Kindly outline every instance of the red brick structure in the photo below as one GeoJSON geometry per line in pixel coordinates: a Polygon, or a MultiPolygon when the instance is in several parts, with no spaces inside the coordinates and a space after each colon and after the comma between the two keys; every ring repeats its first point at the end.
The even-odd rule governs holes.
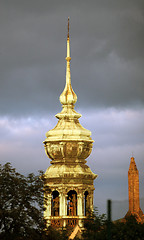
{"type": "Polygon", "coordinates": [[[140,207],[139,192],[139,172],[136,165],[134,157],[131,157],[131,160],[128,173],[128,184],[129,202],[129,210],[126,216],[132,214],[132,215],[136,215],[139,222],[144,222],[144,215],[140,207]]]}

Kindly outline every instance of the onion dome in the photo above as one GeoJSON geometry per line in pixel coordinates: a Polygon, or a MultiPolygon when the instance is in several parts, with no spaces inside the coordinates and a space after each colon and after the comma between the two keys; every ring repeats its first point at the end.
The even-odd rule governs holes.
{"type": "Polygon", "coordinates": [[[55,115],[59,120],[56,126],[51,130],[46,133],[46,138],[44,142],[45,148],[46,153],[49,158],[52,159],[52,163],[69,162],[86,162],[85,159],[91,154],[93,140],[90,138],[91,133],[90,131],[82,127],[78,120],[82,116],[74,110],[74,105],[77,101],[77,97],[72,87],[71,83],[70,64],[71,57],[70,56],[70,50],[69,27],[69,18],[68,20],[68,28],[67,41],[66,74],[66,82],[65,87],[60,97],[60,101],[62,105],[62,111],[55,115]]]}

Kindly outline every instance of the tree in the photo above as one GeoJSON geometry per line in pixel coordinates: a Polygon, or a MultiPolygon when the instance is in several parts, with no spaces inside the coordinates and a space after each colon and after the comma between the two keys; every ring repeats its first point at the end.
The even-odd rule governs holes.
{"type": "Polygon", "coordinates": [[[43,217],[44,206],[46,205],[47,199],[47,194],[43,194],[50,192],[49,188],[43,184],[44,180],[44,176],[42,171],[39,171],[39,175],[35,175],[31,172],[27,177],[17,172],[15,168],[13,168],[9,162],[4,165],[0,165],[0,219],[0,239],[3,240],[57,240],[64,240],[68,239],[68,231],[66,230],[59,231],[54,229],[50,227],[47,228],[46,223],[43,217]]]}
{"type": "Polygon", "coordinates": [[[42,171],[37,176],[31,173],[26,177],[19,173],[13,168],[11,167],[10,163],[6,163],[4,166],[0,165],[0,190],[1,188],[0,195],[0,239],[40,239],[40,236],[45,235],[43,231],[45,224],[43,217],[43,200],[44,202],[43,193],[44,189],[43,188],[42,171]]]}
{"type": "MultiPolygon", "coordinates": [[[[26,177],[16,171],[16,169],[11,166],[9,162],[4,165],[0,165],[0,232],[0,240],[5,240],[64,240],[68,239],[69,232],[68,229],[59,231],[54,229],[50,227],[47,228],[43,216],[43,207],[46,203],[47,199],[46,196],[44,199],[44,192],[49,192],[49,187],[44,188],[43,184],[44,178],[43,173],[41,170],[38,175],[30,174],[26,177]]],[[[124,222],[121,221],[111,222],[111,240],[144,240],[144,224],[138,222],[135,216],[131,215],[126,217],[124,222]]],[[[87,240],[93,240],[95,239],[100,240],[107,239],[107,221],[105,215],[99,215],[97,208],[93,212],[89,212],[88,218],[84,221],[84,225],[85,229],[83,233],[83,239],[87,240]]]]}
{"type": "Polygon", "coordinates": [[[96,240],[102,239],[106,239],[104,235],[105,235],[106,216],[105,215],[105,214],[100,215],[99,213],[98,215],[98,210],[96,207],[93,212],[89,211],[88,210],[88,215],[86,220],[84,220],[84,227],[85,229],[83,233],[83,239],[88,240],[86,239],[91,240],[98,239],[96,240]]]}
{"type": "Polygon", "coordinates": [[[129,240],[144,240],[144,223],[139,223],[135,215],[128,215],[122,222],[118,221],[116,223],[112,224],[112,239],[129,240]]]}
{"type": "MultiPolygon", "coordinates": [[[[128,216],[125,219],[116,221],[117,222],[111,222],[111,240],[144,240],[144,223],[139,223],[137,220],[136,216],[132,215],[128,216]]],[[[105,215],[99,215],[97,210],[89,214],[88,218],[84,221],[85,230],[83,233],[83,239],[88,240],[104,240],[108,239],[108,223],[105,217],[105,215]]]]}

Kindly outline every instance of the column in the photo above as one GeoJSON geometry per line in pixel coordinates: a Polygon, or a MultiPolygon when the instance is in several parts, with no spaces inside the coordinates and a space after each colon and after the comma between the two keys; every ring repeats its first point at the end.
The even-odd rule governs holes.
{"type": "Polygon", "coordinates": [[[93,191],[91,191],[88,196],[89,196],[89,206],[91,211],[93,211],[93,191]]]}
{"type": "Polygon", "coordinates": [[[82,197],[82,193],[79,193],[77,196],[77,215],[79,216],[83,216],[83,206],[82,197]]]}
{"type": "Polygon", "coordinates": [[[48,194],[47,197],[47,206],[45,203],[44,206],[46,209],[44,212],[44,217],[47,221],[47,225],[48,227],[51,223],[50,224],[51,210],[51,198],[52,198],[51,194],[48,194]]]}
{"type": "Polygon", "coordinates": [[[60,198],[58,199],[60,200],[59,203],[60,203],[59,208],[59,215],[62,217],[63,221],[63,227],[67,226],[66,225],[66,220],[64,219],[66,215],[66,197],[65,192],[61,191],[59,195],[60,198]]]}
{"type": "Polygon", "coordinates": [[[65,216],[66,214],[66,205],[65,207],[66,203],[66,200],[65,193],[61,192],[60,195],[60,216],[65,216]]]}
{"type": "Polygon", "coordinates": [[[79,226],[82,227],[83,227],[82,216],[83,218],[83,195],[81,191],[77,196],[77,214],[80,218],[78,222],[79,226]]]}

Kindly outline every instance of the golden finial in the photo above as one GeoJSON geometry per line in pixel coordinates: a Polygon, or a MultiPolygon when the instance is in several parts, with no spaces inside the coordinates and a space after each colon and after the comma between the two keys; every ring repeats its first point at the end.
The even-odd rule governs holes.
{"type": "Polygon", "coordinates": [[[68,105],[75,104],[77,100],[77,97],[72,88],[71,83],[70,65],[70,59],[71,61],[70,52],[70,47],[69,30],[69,16],[68,19],[68,26],[67,43],[67,54],[66,59],[67,63],[66,70],[66,84],[64,90],[60,96],[60,102],[64,105],[68,105]]]}
{"type": "Polygon", "coordinates": [[[68,32],[67,37],[69,40],[69,16],[68,19],[68,32]]]}

